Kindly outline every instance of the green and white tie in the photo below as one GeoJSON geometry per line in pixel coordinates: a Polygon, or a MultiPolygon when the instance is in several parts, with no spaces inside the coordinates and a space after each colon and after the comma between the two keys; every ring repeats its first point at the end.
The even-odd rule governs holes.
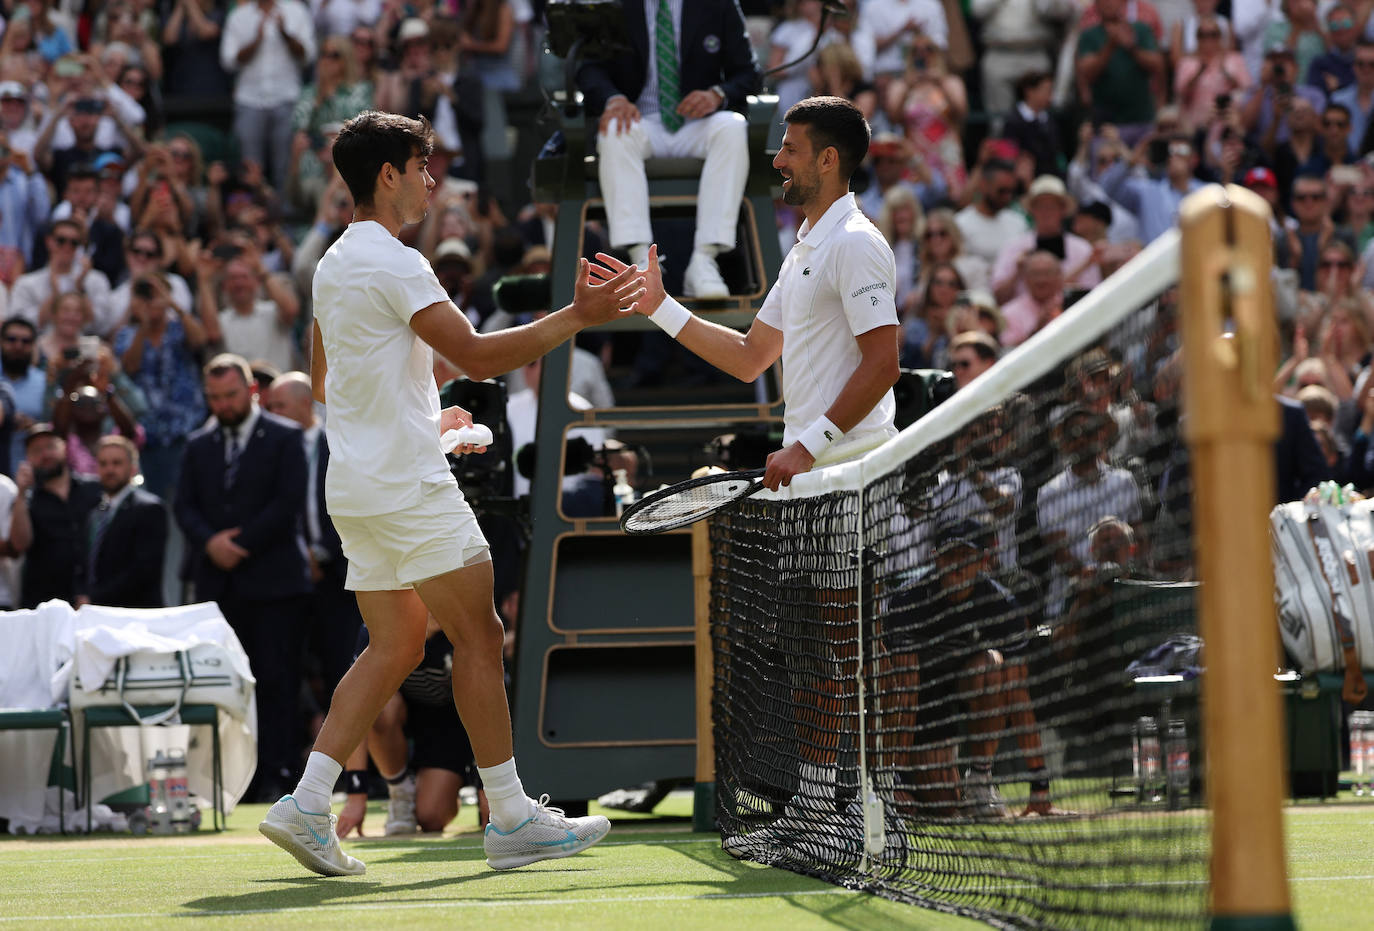
{"type": "Polygon", "coordinates": [[[675,132],[682,126],[683,118],[675,111],[681,99],[680,94],[677,45],[669,0],[659,0],[655,28],[655,44],[658,86],[658,98],[661,122],[671,132],[675,132]]]}

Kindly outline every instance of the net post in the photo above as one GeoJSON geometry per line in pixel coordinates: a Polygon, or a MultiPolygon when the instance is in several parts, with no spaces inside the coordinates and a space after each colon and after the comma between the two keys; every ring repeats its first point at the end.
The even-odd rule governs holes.
{"type": "Polygon", "coordinates": [[[696,728],[696,757],[693,814],[693,831],[712,832],[716,827],[715,809],[716,795],[713,722],[711,709],[714,669],[710,624],[711,557],[708,521],[699,521],[691,526],[691,545],[694,594],[696,728]]]}
{"type": "Polygon", "coordinates": [[[1196,560],[1200,580],[1200,630],[1206,646],[1203,705],[1209,803],[1212,809],[1211,929],[1293,929],[1284,850],[1282,814],[1283,794],[1280,695],[1272,677],[1279,648],[1268,518],[1275,486],[1272,445],[1279,435],[1279,416],[1270,381],[1278,363],[1271,276],[1270,208],[1261,198],[1242,187],[1211,185],[1189,196],[1180,206],[1181,248],[1180,300],[1183,348],[1185,429],[1192,465],[1196,560]]]}

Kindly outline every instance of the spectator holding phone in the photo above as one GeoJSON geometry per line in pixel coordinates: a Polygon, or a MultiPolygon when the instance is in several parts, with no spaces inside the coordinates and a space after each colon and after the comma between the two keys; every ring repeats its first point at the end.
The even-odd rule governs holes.
{"type": "Polygon", "coordinates": [[[205,329],[197,318],[173,303],[167,278],[159,273],[148,273],[135,280],[131,289],[130,322],[115,335],[114,350],[125,372],[143,393],[149,407],[142,421],[147,436],[141,458],[146,490],[165,499],[175,486],[187,435],[203,423],[206,415],[196,354],[206,343],[205,329]]]}
{"type": "Polygon", "coordinates": [[[1293,103],[1300,98],[1307,102],[1315,113],[1325,104],[1325,93],[1314,87],[1296,83],[1298,74],[1296,61],[1293,51],[1286,43],[1278,42],[1267,46],[1259,73],[1259,84],[1251,89],[1243,101],[1241,113],[1242,122],[1247,131],[1255,135],[1266,152],[1272,152],[1275,146],[1289,140],[1291,126],[1291,111],[1293,103]]]}
{"type": "Polygon", "coordinates": [[[108,307],[110,316],[104,321],[97,321],[98,333],[109,339],[129,322],[129,310],[134,282],[147,274],[164,273],[168,281],[170,301],[184,312],[191,312],[195,306],[189,285],[182,276],[166,270],[162,240],[154,231],[139,228],[133,231],[125,242],[125,259],[128,271],[127,277],[111,292],[108,307]]]}
{"type": "Polygon", "coordinates": [[[1189,130],[1205,129],[1217,114],[1232,108],[1242,92],[1250,87],[1252,80],[1242,55],[1224,45],[1225,34],[1220,20],[1213,16],[1198,17],[1195,33],[1197,44],[1196,51],[1183,55],[1177,64],[1174,74],[1174,92],[1179,105],[1182,125],[1189,130]]]}
{"type": "Polygon", "coordinates": [[[34,155],[39,166],[49,176],[57,190],[64,190],[70,169],[79,164],[92,164],[102,154],[110,149],[101,147],[95,138],[100,118],[106,109],[106,100],[89,93],[70,92],[57,103],[58,118],[51,119],[43,129],[35,142],[34,155]],[[54,141],[59,129],[65,125],[71,129],[70,144],[59,145],[54,141]]]}

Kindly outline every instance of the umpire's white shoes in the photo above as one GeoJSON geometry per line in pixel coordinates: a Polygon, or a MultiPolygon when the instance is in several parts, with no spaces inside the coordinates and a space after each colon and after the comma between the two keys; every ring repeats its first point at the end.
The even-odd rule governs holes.
{"type": "Polygon", "coordinates": [[[365,872],[365,864],[342,851],[335,830],[336,816],[329,813],[312,813],[303,811],[292,795],[285,795],[270,808],[265,818],[259,825],[260,833],[289,853],[308,869],[325,876],[359,875],[365,872]]]}
{"type": "Polygon", "coordinates": [[[533,814],[509,832],[504,832],[490,822],[485,829],[484,846],[488,866],[497,870],[517,868],[543,860],[572,856],[590,847],[605,837],[610,829],[610,821],[602,815],[568,819],[562,810],[548,806],[549,797],[546,793],[536,804],[532,802],[533,814]]]}
{"type": "Polygon", "coordinates": [[[684,273],[683,289],[685,296],[701,299],[721,299],[729,297],[729,289],[720,274],[715,258],[701,251],[693,251],[684,273]]]}

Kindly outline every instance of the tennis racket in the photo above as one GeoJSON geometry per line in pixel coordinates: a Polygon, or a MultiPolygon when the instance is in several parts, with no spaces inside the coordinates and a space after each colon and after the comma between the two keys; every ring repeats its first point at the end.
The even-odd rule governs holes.
{"type": "Polygon", "coordinates": [[[652,493],[627,508],[621,516],[621,527],[627,534],[652,534],[684,527],[728,507],[760,490],[765,469],[726,472],[687,480],[652,493]]]}

